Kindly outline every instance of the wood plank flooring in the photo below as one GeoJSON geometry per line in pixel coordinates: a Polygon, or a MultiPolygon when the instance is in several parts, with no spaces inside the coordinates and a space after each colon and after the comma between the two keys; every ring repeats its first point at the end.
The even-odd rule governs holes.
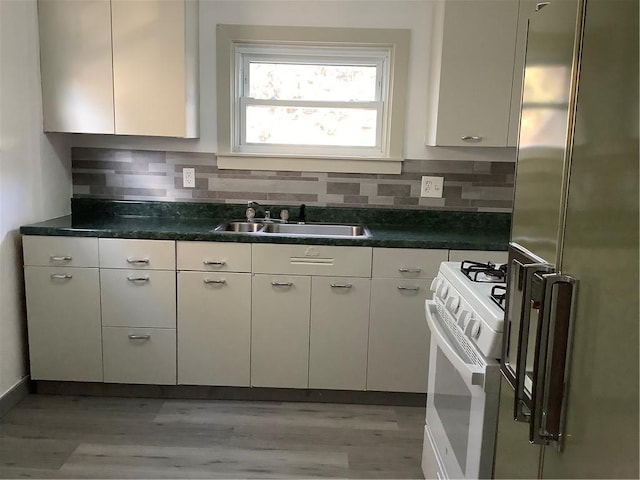
{"type": "Polygon", "coordinates": [[[208,400],[178,400],[31,394],[0,420],[0,478],[408,478],[422,479],[420,466],[424,423],[424,407],[417,407],[314,403],[208,400]]]}

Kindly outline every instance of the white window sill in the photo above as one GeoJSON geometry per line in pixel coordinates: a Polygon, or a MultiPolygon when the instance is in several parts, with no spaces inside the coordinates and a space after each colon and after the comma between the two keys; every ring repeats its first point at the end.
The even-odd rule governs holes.
{"type": "Polygon", "coordinates": [[[217,155],[217,164],[220,169],[255,170],[293,171],[347,173],[380,174],[401,174],[402,159],[374,158],[325,157],[261,155],[249,154],[226,153],[217,155]]]}

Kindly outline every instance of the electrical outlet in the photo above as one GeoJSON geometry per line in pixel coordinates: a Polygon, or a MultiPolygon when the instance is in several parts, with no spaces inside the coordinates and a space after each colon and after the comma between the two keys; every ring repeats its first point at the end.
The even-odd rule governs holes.
{"type": "Polygon", "coordinates": [[[195,168],[183,168],[183,187],[186,188],[195,188],[195,168]]]}
{"type": "Polygon", "coordinates": [[[443,192],[443,185],[444,177],[422,176],[420,196],[423,197],[442,198],[443,192]]]}

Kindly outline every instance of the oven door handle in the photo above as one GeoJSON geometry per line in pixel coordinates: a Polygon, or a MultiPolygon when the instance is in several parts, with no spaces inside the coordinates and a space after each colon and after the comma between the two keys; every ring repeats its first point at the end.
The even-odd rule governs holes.
{"type": "Polygon", "coordinates": [[[467,363],[451,345],[446,334],[436,319],[437,315],[437,306],[433,300],[425,300],[426,318],[432,337],[436,341],[447,358],[452,364],[464,380],[467,386],[484,386],[484,369],[476,365],[467,363]]]}

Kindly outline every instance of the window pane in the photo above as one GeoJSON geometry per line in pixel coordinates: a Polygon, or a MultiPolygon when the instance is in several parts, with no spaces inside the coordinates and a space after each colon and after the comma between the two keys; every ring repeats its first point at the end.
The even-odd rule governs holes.
{"type": "Polygon", "coordinates": [[[300,100],[325,101],[376,101],[376,66],[300,64],[272,63],[265,63],[251,62],[249,76],[250,80],[249,97],[259,99],[300,100]]]}
{"type": "Polygon", "coordinates": [[[246,143],[269,144],[321,145],[376,147],[376,125],[377,111],[372,109],[324,108],[257,106],[248,106],[246,113],[246,143]]]}

